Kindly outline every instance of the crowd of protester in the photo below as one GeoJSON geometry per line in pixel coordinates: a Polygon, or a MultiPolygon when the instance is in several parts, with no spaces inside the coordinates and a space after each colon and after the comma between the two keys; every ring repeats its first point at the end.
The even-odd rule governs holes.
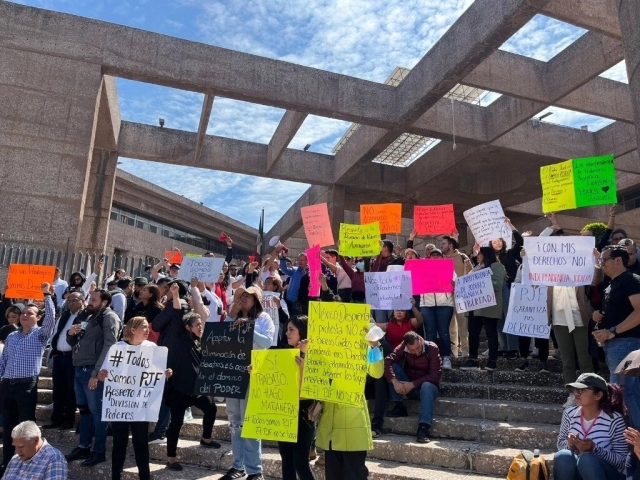
{"type": "MultiPolygon", "coordinates": [[[[73,272],[66,283],[58,269],[52,282],[41,285],[45,301],[3,298],[0,304],[3,323],[0,329],[0,380],[4,478],[66,478],[67,462],[79,461],[88,468],[106,462],[107,436],[111,433],[115,441],[111,455],[113,479],[121,478],[130,431],[140,479],[150,479],[148,444],[166,444],[167,470],[182,471],[177,446],[180,433],[193,405],[203,412],[200,447],[208,450],[222,447],[212,436],[219,398],[193,394],[202,355],[200,342],[206,322],[251,322],[254,326],[253,349],[298,348],[302,354],[295,360],[302,371],[307,342],[307,317],[310,301],[365,303],[364,273],[389,271],[413,258],[454,259],[455,278],[489,267],[497,305],[462,314],[456,312],[452,293],[414,295],[410,310],[372,310],[372,325],[366,337],[369,344],[366,396],[375,402],[372,421],[366,405],[348,407],[325,402],[319,421],[312,416],[313,399],[300,398],[298,443],[279,442],[283,480],[315,479],[309,460],[325,466],[326,479],[368,479],[366,456],[373,439],[384,434],[384,417],[408,417],[404,398],[420,401],[415,441],[428,443],[443,370],[453,369],[456,356],[462,370],[496,370],[500,356],[513,361],[511,369],[523,373],[530,370],[530,358],[538,357],[541,374],[549,373],[550,349],[562,363],[563,380],[572,391],[565,404],[555,461],[556,478],[611,479],[640,478],[640,383],[637,376],[614,373],[620,361],[640,347],[640,271],[635,242],[615,225],[616,208],[612,206],[608,225],[600,232],[585,228],[581,235],[598,235],[594,253],[596,269],[592,285],[577,287],[548,287],[549,340],[503,334],[511,286],[522,278],[523,237],[512,224],[513,239],[497,239],[487,246],[474,245],[468,255],[460,250],[456,233],[441,237],[439,247],[428,242],[421,253],[415,249],[416,235],[413,231],[405,248],[383,240],[380,255],[370,258],[340,256],[336,250],[323,250],[320,296],[311,296],[307,255],[288,258],[286,247],[279,244],[264,261],[233,260],[233,241],[227,237],[228,253],[216,283],[179,280],[180,264],[165,260],[146,268],[146,275],[131,279],[122,269],[104,273],[101,261],[92,272],[73,272]],[[102,404],[107,352],[115,345],[159,345],[169,349],[162,407],[154,431],[149,433],[149,422],[103,422],[102,404]],[[44,430],[75,428],[76,410],[80,413],[78,445],[65,457],[45,441],[34,422],[42,357],[46,348],[53,379],[53,410],[44,430]],[[263,306],[263,292],[276,292],[277,319],[269,315],[263,306]],[[488,351],[481,352],[481,333],[484,328],[488,351]],[[601,362],[607,366],[609,383],[597,373],[606,374],[601,362]]],[[[248,400],[226,398],[234,464],[220,480],[263,478],[261,441],[240,436],[248,400]]],[[[539,235],[565,235],[554,214],[547,215],[552,224],[539,235]]]]}

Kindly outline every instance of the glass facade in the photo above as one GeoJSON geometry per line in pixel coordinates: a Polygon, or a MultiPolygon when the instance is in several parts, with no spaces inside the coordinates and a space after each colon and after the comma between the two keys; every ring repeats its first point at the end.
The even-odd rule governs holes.
{"type": "MultiPolygon", "coordinates": [[[[112,205],[110,217],[111,221],[119,221],[125,224],[156,234],[201,248],[224,256],[227,250],[226,243],[220,242],[218,238],[211,238],[187,231],[182,228],[170,225],[117,205],[112,205]]],[[[253,254],[245,249],[234,247],[234,257],[253,254]]]]}

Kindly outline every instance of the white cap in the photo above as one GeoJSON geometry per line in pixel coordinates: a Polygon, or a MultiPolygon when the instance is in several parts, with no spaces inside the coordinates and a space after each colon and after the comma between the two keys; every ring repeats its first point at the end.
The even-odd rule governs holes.
{"type": "Polygon", "coordinates": [[[385,334],[383,330],[378,326],[376,325],[372,325],[368,333],[366,334],[365,339],[368,341],[374,341],[372,342],[378,341],[383,338],[385,334]]]}

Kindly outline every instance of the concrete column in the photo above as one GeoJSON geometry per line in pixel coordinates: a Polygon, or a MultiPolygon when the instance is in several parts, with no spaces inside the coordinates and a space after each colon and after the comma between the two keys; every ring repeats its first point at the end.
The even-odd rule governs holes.
{"type": "Polygon", "coordinates": [[[631,94],[631,98],[634,115],[637,139],[640,146],[640,3],[636,0],[618,0],[619,10],[619,20],[625,53],[625,57],[629,81],[629,86],[631,94]]]}
{"type": "Polygon", "coordinates": [[[10,68],[0,68],[0,180],[0,223],[3,233],[33,238],[34,244],[60,249],[77,247],[82,225],[82,217],[96,121],[97,102],[102,75],[100,66],[69,59],[0,47],[0,64],[10,68]]]}
{"type": "Polygon", "coordinates": [[[333,185],[330,189],[330,194],[328,204],[329,215],[334,236],[335,241],[337,242],[340,228],[340,223],[345,223],[345,185],[333,185]]]}

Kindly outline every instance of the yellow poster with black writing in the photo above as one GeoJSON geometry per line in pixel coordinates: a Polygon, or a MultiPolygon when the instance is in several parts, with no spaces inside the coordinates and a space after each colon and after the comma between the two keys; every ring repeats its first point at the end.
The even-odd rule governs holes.
{"type": "Polygon", "coordinates": [[[250,378],[249,394],[241,436],[247,438],[288,442],[297,442],[299,403],[299,388],[300,368],[296,362],[296,357],[300,357],[300,351],[296,349],[282,349],[270,350],[253,350],[251,355],[252,367],[250,378]]]}
{"type": "Polygon", "coordinates": [[[302,397],[346,405],[361,406],[364,401],[364,392],[367,370],[367,356],[368,342],[364,339],[370,324],[370,305],[333,302],[309,302],[309,310],[308,343],[301,392],[302,397]]]}
{"type": "Polygon", "coordinates": [[[376,222],[360,225],[341,223],[339,233],[339,251],[340,255],[349,256],[375,256],[379,254],[381,250],[381,242],[379,222],[376,222]]]}

